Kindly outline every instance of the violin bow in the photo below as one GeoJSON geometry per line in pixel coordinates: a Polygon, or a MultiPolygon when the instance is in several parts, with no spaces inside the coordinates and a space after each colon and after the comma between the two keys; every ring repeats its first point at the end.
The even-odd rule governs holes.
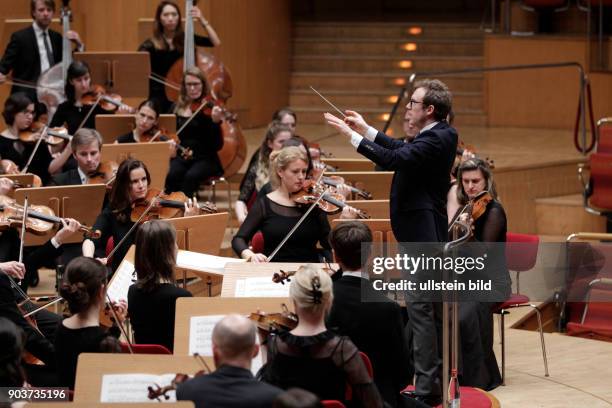
{"type": "Polygon", "coordinates": [[[159,194],[154,197],[151,201],[148,206],[138,219],[132,226],[125,235],[120,241],[107,256],[107,259],[110,259],[118,249],[126,240],[132,233],[146,215],[152,208],[155,204],[156,200],[159,198],[159,194]]]}
{"type": "Polygon", "coordinates": [[[46,134],[48,127],[49,126],[45,125],[42,130],[40,134],[40,136],[32,152],[29,157],[29,158],[26,164],[21,171],[21,175],[27,173],[27,171],[32,162],[33,159],[41,143],[44,135],[46,134]]]}
{"type": "Polygon", "coordinates": [[[327,187],[311,205],[285,237],[274,250],[270,255],[267,260],[269,263],[297,229],[315,207],[322,199],[329,189],[327,187]]]}
{"type": "Polygon", "coordinates": [[[22,223],[22,227],[20,239],[19,257],[18,260],[19,263],[23,263],[23,251],[25,239],[26,227],[27,214],[29,205],[28,202],[28,197],[26,196],[25,195],[23,209],[22,223]]]}
{"type": "Polygon", "coordinates": [[[177,137],[184,129],[195,117],[205,106],[209,104],[209,101],[204,100],[196,110],[177,131],[176,133],[177,137]]]}
{"type": "Polygon", "coordinates": [[[168,82],[165,78],[166,77],[161,77],[154,73],[151,73],[148,78],[153,81],[157,82],[177,91],[180,91],[180,85],[176,84],[172,82],[168,82]]]}
{"type": "Polygon", "coordinates": [[[95,102],[91,107],[87,114],[85,116],[81,123],[79,125],[77,129],[74,133],[75,133],[83,127],[89,118],[93,113],[95,109],[99,104],[103,96],[104,95],[99,95],[95,102]]]}

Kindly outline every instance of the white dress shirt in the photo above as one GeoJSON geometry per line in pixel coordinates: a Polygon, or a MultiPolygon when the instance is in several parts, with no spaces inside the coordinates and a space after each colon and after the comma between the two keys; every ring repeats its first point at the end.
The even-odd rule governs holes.
{"type": "Polygon", "coordinates": [[[46,49],[44,43],[44,39],[43,32],[46,31],[47,35],[47,42],[50,50],[53,54],[53,49],[48,30],[44,30],[38,26],[36,22],[34,22],[33,27],[35,35],[37,42],[38,50],[40,58],[40,72],[42,73],[51,67],[47,56],[46,49]]]}

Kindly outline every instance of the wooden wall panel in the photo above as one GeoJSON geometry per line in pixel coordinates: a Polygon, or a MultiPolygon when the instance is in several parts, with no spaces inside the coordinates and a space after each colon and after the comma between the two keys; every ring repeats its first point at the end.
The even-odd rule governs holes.
{"type": "MultiPolygon", "coordinates": [[[[553,69],[525,70],[486,74],[487,107],[489,126],[506,126],[554,128],[564,129],[573,128],[578,101],[579,90],[577,69],[573,68],[557,68],[553,69]]],[[[540,37],[532,38],[510,38],[502,36],[487,36],[485,40],[485,66],[495,66],[521,64],[533,64],[577,61],[586,67],[587,55],[587,47],[583,40],[572,38],[544,39],[540,37]]],[[[593,82],[593,90],[597,87],[593,82]]]]}
{"type": "MultiPolygon", "coordinates": [[[[234,87],[234,95],[228,105],[240,113],[240,123],[245,127],[266,125],[275,110],[288,104],[291,32],[290,6],[287,0],[200,0],[200,8],[216,29],[223,44],[213,51],[231,71],[234,87]]],[[[140,43],[138,36],[138,19],[146,17],[153,18],[158,0],[88,0],[71,2],[73,12],[84,22],[75,27],[85,40],[88,51],[135,51],[140,43]]],[[[4,18],[29,18],[29,7],[27,1],[0,0],[0,30],[3,30],[4,18]]],[[[179,0],[180,9],[184,10],[184,4],[179,0]]],[[[0,94],[5,94],[4,89],[0,89],[0,94]]],[[[202,29],[196,24],[198,33],[202,29]]],[[[62,3],[56,0],[58,7],[62,3]]]]}

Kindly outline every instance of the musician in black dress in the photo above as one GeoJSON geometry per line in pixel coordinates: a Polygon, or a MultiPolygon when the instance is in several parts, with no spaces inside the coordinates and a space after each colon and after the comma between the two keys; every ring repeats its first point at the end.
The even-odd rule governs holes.
{"type": "Polygon", "coordinates": [[[285,331],[270,335],[267,342],[267,361],[262,371],[263,380],[284,389],[299,387],[314,393],[322,400],[345,400],[345,392],[347,383],[351,386],[353,400],[358,406],[371,407],[382,407],[383,403],[376,386],[368,373],[357,348],[347,336],[339,336],[325,326],[325,316],[331,307],[333,298],[332,281],[328,274],[315,265],[307,265],[300,268],[291,279],[289,296],[299,320],[297,326],[289,332],[285,331]]]}
{"type": "MultiPolygon", "coordinates": [[[[131,219],[132,204],[136,201],[146,199],[151,180],[149,172],[145,164],[139,160],[127,159],[119,166],[108,204],[97,218],[93,228],[101,232],[100,238],[93,240],[96,247],[96,256],[104,259],[108,239],[112,237],[115,246],[119,244],[134,224],[131,219]]],[[[130,234],[114,254],[110,266],[114,272],[134,241],[134,234],[130,234]]],[[[198,214],[197,204],[190,200],[185,205],[185,216],[198,214]]]]}
{"type": "MultiPolygon", "coordinates": [[[[504,257],[503,244],[506,240],[507,224],[506,214],[503,207],[497,198],[492,172],[486,162],[478,158],[471,158],[460,165],[457,174],[457,198],[462,207],[470,201],[475,199],[484,192],[488,192],[493,199],[486,206],[484,213],[473,222],[473,241],[482,243],[488,256],[486,275],[492,280],[496,301],[502,301],[510,295],[511,282],[504,257]]],[[[461,362],[460,372],[461,376],[460,381],[461,385],[477,387],[487,390],[493,389],[501,384],[501,377],[493,349],[493,315],[491,311],[492,303],[475,301],[460,302],[459,314],[460,318],[461,362]]]]}
{"type": "MultiPolygon", "coordinates": [[[[178,5],[171,1],[161,1],[156,9],[154,23],[153,36],[145,41],[139,46],[138,51],[145,51],[150,53],[151,73],[160,79],[165,78],[170,69],[184,54],[184,43],[185,35],[181,21],[181,14],[178,5]]],[[[213,27],[204,17],[198,7],[194,6],[190,17],[199,20],[202,26],[208,32],[208,37],[194,35],[195,46],[208,47],[219,46],[221,42],[213,27]]],[[[166,96],[164,84],[151,78],[149,98],[157,100],[161,107],[163,113],[170,112],[172,103],[166,96]]]]}
{"type": "Polygon", "coordinates": [[[136,344],[158,344],[164,346],[172,352],[174,343],[174,329],[176,300],[180,297],[192,297],[191,293],[185,289],[176,286],[174,271],[176,264],[177,249],[176,242],[176,232],[173,224],[160,220],[152,220],[142,225],[136,234],[135,267],[138,281],[129,288],[128,297],[128,311],[133,328],[136,344]]]}
{"type": "MultiPolygon", "coordinates": [[[[55,348],[60,385],[74,389],[78,356],[82,353],[117,352],[121,350],[117,339],[121,333],[114,325],[109,332],[100,326],[100,314],[106,303],[106,268],[97,260],[85,257],[75,258],[67,267],[64,279],[59,289],[59,293],[68,303],[68,307],[72,316],[65,319],[59,324],[55,340],[55,348]]],[[[127,307],[124,301],[116,304],[115,309],[120,319],[125,317],[127,307]]]]}
{"type": "MultiPolygon", "coordinates": [[[[35,147],[36,143],[24,143],[19,138],[19,133],[24,130],[29,129],[32,124],[34,115],[34,104],[24,93],[15,93],[8,97],[4,105],[4,109],[2,113],[4,120],[8,127],[0,133],[0,155],[2,159],[12,160],[22,171],[27,163],[35,147]]],[[[50,153],[46,142],[43,140],[37,150],[28,168],[28,172],[38,175],[44,184],[48,181],[51,175],[60,171],[63,164],[60,158],[53,159],[50,153]]]]}
{"type": "Polygon", "coordinates": [[[193,155],[190,159],[178,156],[171,160],[170,167],[166,180],[166,191],[181,191],[190,198],[198,191],[200,183],[208,178],[223,175],[223,169],[217,153],[223,146],[223,138],[221,130],[222,110],[217,106],[202,109],[192,117],[208,94],[208,85],[200,69],[194,67],[187,70],[183,77],[179,99],[174,107],[174,112],[177,117],[177,131],[181,129],[185,123],[189,121],[185,128],[180,132],[181,144],[192,150],[193,155]]]}
{"type": "MultiPolygon", "coordinates": [[[[275,188],[272,192],[257,199],[237,233],[232,241],[232,246],[237,255],[252,262],[266,262],[270,254],[284,238],[304,213],[307,210],[297,205],[290,196],[301,190],[305,179],[308,165],[306,154],[298,147],[288,147],[271,154],[270,160],[271,164],[270,177],[275,188]],[[249,249],[248,243],[257,231],[262,231],[264,240],[264,253],[255,253],[249,249]]],[[[307,217],[272,260],[278,262],[320,262],[317,242],[329,252],[330,246],[328,239],[330,228],[326,213],[316,207],[307,217]]]]}

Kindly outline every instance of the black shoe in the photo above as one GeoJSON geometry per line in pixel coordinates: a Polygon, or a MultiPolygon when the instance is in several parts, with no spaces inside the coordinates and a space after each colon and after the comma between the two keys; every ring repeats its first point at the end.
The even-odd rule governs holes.
{"type": "MultiPolygon", "coordinates": [[[[442,403],[442,398],[439,396],[428,396],[416,395],[414,391],[405,391],[407,392],[402,392],[402,394],[413,400],[417,402],[419,407],[423,406],[436,407],[442,403]]],[[[413,407],[418,405],[412,404],[413,407]]]]}
{"type": "Polygon", "coordinates": [[[33,272],[30,278],[30,282],[29,282],[31,287],[36,287],[39,283],[39,274],[37,270],[33,272]]]}

